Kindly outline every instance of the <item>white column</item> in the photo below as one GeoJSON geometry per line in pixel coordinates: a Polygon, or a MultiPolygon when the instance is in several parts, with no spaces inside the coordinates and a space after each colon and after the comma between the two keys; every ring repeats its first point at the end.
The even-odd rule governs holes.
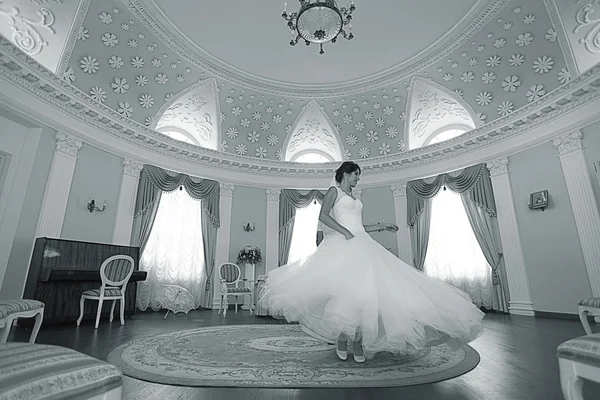
{"type": "Polygon", "coordinates": [[[232,205],[233,193],[235,189],[235,185],[227,183],[220,183],[220,226],[218,232],[216,248],[215,261],[212,283],[214,286],[213,309],[219,307],[220,295],[218,278],[219,280],[219,274],[217,268],[223,263],[229,261],[231,224],[232,214],[232,205]]]}
{"type": "Polygon", "coordinates": [[[39,219],[36,231],[36,237],[45,237],[60,238],[67,206],[69,194],[77,160],[77,154],[83,143],[80,139],[70,136],[60,131],[56,137],[56,146],[46,187],[39,219]]]}
{"type": "Polygon", "coordinates": [[[509,158],[501,158],[487,163],[491,178],[496,203],[499,229],[504,253],[504,258],[510,296],[509,313],[519,315],[534,316],[534,309],[532,301],[526,272],[522,246],[517,220],[513,196],[508,170],[509,158]]]}
{"type": "Polygon", "coordinates": [[[557,137],[551,142],[558,151],[561,164],[580,241],[584,260],[592,291],[593,297],[600,297],[600,216],[594,194],[592,184],[582,144],[582,134],[579,130],[575,132],[557,137]]]}
{"type": "Polygon", "coordinates": [[[407,185],[405,181],[400,183],[391,185],[391,189],[394,197],[394,206],[396,219],[395,222],[398,227],[397,238],[398,254],[399,258],[408,264],[413,265],[412,249],[410,239],[410,230],[407,224],[407,197],[406,195],[407,185]]]}
{"type": "Polygon", "coordinates": [[[113,244],[129,246],[131,241],[131,235],[133,224],[138,185],[141,172],[143,168],[143,164],[137,162],[126,158],[123,162],[123,171],[115,219],[115,225],[113,233],[113,244]]]}
{"type": "Polygon", "coordinates": [[[265,274],[267,274],[278,267],[279,226],[279,201],[281,190],[279,189],[266,188],[267,204],[266,227],[267,232],[266,237],[265,262],[265,274]]]}

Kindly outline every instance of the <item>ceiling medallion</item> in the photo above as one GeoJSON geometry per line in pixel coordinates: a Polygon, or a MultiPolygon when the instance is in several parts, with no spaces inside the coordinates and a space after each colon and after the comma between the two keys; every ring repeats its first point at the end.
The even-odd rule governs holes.
{"type": "Polygon", "coordinates": [[[289,43],[293,47],[303,38],[307,47],[312,43],[319,44],[320,48],[319,54],[324,54],[323,43],[327,42],[336,43],[337,38],[340,34],[349,41],[354,37],[352,30],[352,14],[355,10],[354,0],[351,0],[350,7],[343,7],[339,8],[334,0],[299,0],[301,9],[288,15],[287,8],[287,1],[284,5],[284,10],[281,16],[288,21],[287,25],[291,30],[291,39],[289,43]],[[348,24],[348,33],[343,27],[348,24]]]}

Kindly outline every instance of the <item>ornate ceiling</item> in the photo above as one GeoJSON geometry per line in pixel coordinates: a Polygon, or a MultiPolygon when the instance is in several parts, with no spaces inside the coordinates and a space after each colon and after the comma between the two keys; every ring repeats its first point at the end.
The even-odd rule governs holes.
{"type": "MultiPolygon", "coordinates": [[[[0,25],[1,33],[39,62],[96,100],[127,118],[153,128],[173,124],[186,131],[200,129],[199,142],[209,148],[250,157],[280,160],[298,127],[305,126],[310,115],[320,115],[322,127],[332,125],[341,146],[337,151],[347,158],[364,159],[393,155],[419,145],[428,135],[444,126],[461,125],[476,127],[494,121],[536,101],[600,61],[597,36],[600,14],[594,10],[595,1],[516,0],[458,1],[450,12],[434,6],[442,1],[421,1],[412,12],[399,18],[405,25],[386,20],[388,13],[405,2],[378,1],[376,5],[356,3],[355,40],[326,46],[326,54],[319,56],[314,47],[288,48],[286,26],[280,15],[281,4],[274,1],[251,7],[255,2],[212,2],[208,5],[171,6],[169,1],[103,0],[8,0],[0,2],[0,18],[10,23],[0,25]],[[228,21],[244,20],[234,28],[217,16],[226,14],[224,6],[237,11],[228,21]],[[249,22],[258,39],[245,37],[242,30],[249,22]],[[458,14],[467,14],[460,22],[458,14]]],[[[322,134],[309,139],[323,146],[322,134]]]]}
{"type": "MultiPolygon", "coordinates": [[[[478,0],[452,0],[452,7],[441,7],[440,0],[422,0],[418,1],[398,0],[357,1],[353,24],[354,39],[350,42],[341,39],[335,44],[324,44],[325,55],[320,55],[315,45],[307,47],[301,42],[295,47],[289,46],[290,30],[281,16],[284,0],[239,1],[225,0],[199,3],[195,0],[178,0],[175,7],[172,0],[150,0],[143,2],[146,8],[155,15],[164,16],[164,27],[174,36],[178,34],[181,42],[189,41],[188,46],[236,70],[268,80],[302,85],[311,84],[330,84],[367,78],[405,62],[441,38],[468,13],[478,0]]],[[[287,0],[289,13],[300,8],[298,0],[287,0]]],[[[341,7],[349,4],[350,0],[337,1],[341,7]]]]}

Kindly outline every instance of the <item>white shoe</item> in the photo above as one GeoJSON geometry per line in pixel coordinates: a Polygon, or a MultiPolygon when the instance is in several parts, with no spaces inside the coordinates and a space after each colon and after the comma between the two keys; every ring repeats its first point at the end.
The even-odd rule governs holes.
{"type": "MultiPolygon", "coordinates": [[[[348,356],[347,350],[340,350],[339,347],[339,340],[336,344],[336,354],[338,357],[339,358],[344,361],[347,360],[347,356],[348,356]]],[[[347,347],[347,342],[346,345],[347,347]]]]}
{"type": "Polygon", "coordinates": [[[342,351],[336,348],[336,355],[337,355],[339,359],[344,361],[347,360],[347,351],[342,351]]]}
{"type": "Polygon", "coordinates": [[[354,361],[358,363],[365,363],[366,359],[365,356],[361,356],[353,355],[354,361]]]}

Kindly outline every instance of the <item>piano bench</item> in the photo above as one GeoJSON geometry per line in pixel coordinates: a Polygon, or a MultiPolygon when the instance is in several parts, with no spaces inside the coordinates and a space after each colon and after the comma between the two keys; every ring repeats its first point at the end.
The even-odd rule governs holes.
{"type": "Polygon", "coordinates": [[[36,300],[24,299],[18,299],[14,300],[0,300],[0,329],[5,328],[0,339],[0,343],[4,343],[7,342],[8,338],[13,322],[19,318],[30,318],[35,317],[35,322],[29,343],[34,343],[42,323],[44,312],[44,303],[36,300]]]}
{"type": "Polygon", "coordinates": [[[123,375],[121,371],[115,366],[71,349],[52,345],[19,343],[0,343],[0,386],[2,390],[1,399],[48,400],[53,399],[120,400],[122,396],[123,375]]]}

